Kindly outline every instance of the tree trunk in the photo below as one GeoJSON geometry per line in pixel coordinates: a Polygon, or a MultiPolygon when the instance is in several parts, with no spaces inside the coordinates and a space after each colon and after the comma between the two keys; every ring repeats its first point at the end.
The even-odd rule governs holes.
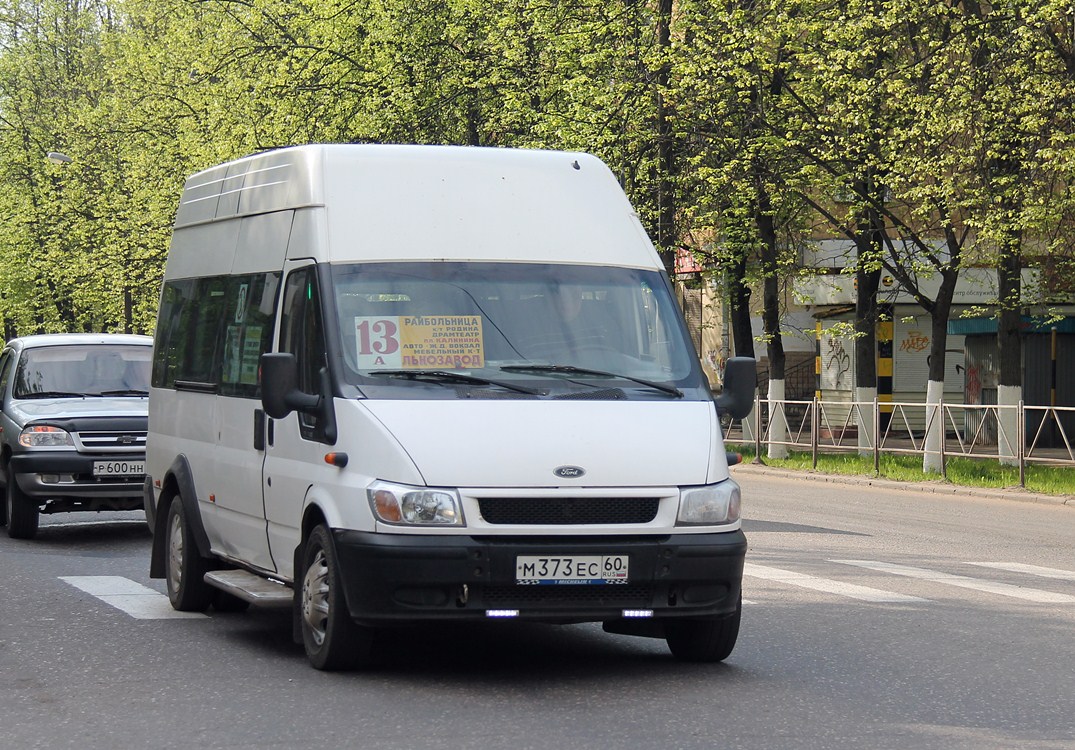
{"type": "Polygon", "coordinates": [[[1019,430],[1017,406],[1022,397],[1022,342],[1020,333],[1021,321],[1021,237],[1013,233],[1001,254],[998,265],[998,295],[1000,305],[997,334],[999,375],[998,380],[999,431],[998,440],[998,450],[1000,462],[1006,465],[1018,465],[1019,430]]]}
{"type": "Polygon", "coordinates": [[[785,371],[786,359],[782,341],[780,322],[779,251],[770,198],[766,190],[760,184],[757,190],[756,223],[761,243],[763,278],[763,323],[767,350],[769,377],[768,397],[769,419],[769,440],[768,457],[773,458],[786,458],[788,454],[787,441],[787,428],[785,412],[785,371]]]}
{"type": "MultiPolygon", "coordinates": [[[[750,315],[750,303],[751,291],[745,280],[747,263],[746,257],[741,257],[732,263],[726,273],[726,290],[729,300],[730,325],[733,336],[734,356],[756,358],[750,315]]],[[[751,413],[742,420],[743,437],[750,440],[754,439],[756,414],[752,408],[751,413]]]]}
{"type": "Polygon", "coordinates": [[[656,95],[657,143],[659,170],[657,182],[658,222],[658,251],[666,270],[671,277],[674,273],[675,257],[674,249],[677,242],[675,199],[673,178],[675,173],[675,153],[671,119],[664,93],[669,84],[670,74],[670,64],[663,59],[671,46],[671,24],[673,0],[659,0],[657,27],[659,51],[662,59],[656,78],[656,95]]]}
{"type": "MultiPolygon", "coordinates": [[[[856,236],[856,310],[854,347],[855,357],[855,385],[854,398],[859,404],[856,408],[859,453],[864,456],[872,454],[877,436],[874,428],[873,407],[877,394],[877,335],[878,311],[877,294],[882,273],[881,256],[883,250],[884,222],[880,214],[873,208],[867,208],[861,213],[856,236]]],[[[870,183],[861,184],[860,195],[867,195],[866,190],[878,190],[877,186],[870,183]]]]}
{"type": "Polygon", "coordinates": [[[923,457],[923,473],[943,473],[943,462],[941,447],[945,433],[945,422],[943,404],[943,397],[946,363],[947,328],[959,269],[953,264],[941,271],[941,284],[931,309],[931,337],[927,391],[925,447],[923,457]]]}
{"type": "Polygon", "coordinates": [[[731,326],[733,337],[734,355],[755,358],[754,342],[750,317],[750,307],[751,289],[745,281],[747,261],[744,257],[731,264],[727,277],[727,291],[730,303],[731,326]]]}

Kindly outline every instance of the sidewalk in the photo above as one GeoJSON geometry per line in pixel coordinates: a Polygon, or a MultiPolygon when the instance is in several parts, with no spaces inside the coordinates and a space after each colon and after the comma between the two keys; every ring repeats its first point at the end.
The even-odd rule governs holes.
{"type": "Polygon", "coordinates": [[[831,474],[809,470],[794,470],[770,467],[763,464],[744,462],[730,468],[733,479],[738,474],[753,474],[839,484],[868,486],[919,493],[943,494],[1068,506],[1075,509],[1075,495],[1053,495],[1031,492],[1019,487],[1005,488],[979,488],[953,484],[944,480],[908,482],[868,476],[831,474]]]}

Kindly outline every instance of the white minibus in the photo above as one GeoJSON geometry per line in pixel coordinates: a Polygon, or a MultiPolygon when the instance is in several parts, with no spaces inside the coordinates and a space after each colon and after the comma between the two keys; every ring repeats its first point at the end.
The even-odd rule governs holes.
{"type": "Polygon", "coordinates": [[[154,346],[144,504],[154,534],[150,575],[164,579],[176,610],[239,609],[251,604],[292,608],[295,632],[315,668],[361,668],[375,661],[377,635],[394,626],[502,619],[558,623],[601,622],[609,632],[665,638],[674,657],[699,661],[723,660],[732,650],[739,630],[745,539],[740,526],[740,490],[730,477],[719,417],[749,412],[755,387],[754,360],[732,359],[721,396],[713,397],[656,251],[613,174],[599,159],[582,153],[455,147],[340,144],[292,147],[260,153],[195,174],[184,185],[168,256],[154,346]]]}

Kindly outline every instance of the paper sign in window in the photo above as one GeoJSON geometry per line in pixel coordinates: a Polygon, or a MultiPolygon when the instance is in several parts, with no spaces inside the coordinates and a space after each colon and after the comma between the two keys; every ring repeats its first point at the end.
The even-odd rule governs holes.
{"type": "Polygon", "coordinates": [[[484,366],[484,349],[480,316],[433,315],[429,316],[359,316],[354,319],[358,369],[476,369],[484,366]]]}

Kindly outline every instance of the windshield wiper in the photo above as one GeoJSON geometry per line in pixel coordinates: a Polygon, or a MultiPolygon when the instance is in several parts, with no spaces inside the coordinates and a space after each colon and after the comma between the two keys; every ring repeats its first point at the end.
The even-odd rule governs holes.
{"type": "Polygon", "coordinates": [[[493,385],[514,391],[531,395],[546,395],[542,391],[499,380],[495,380],[472,375],[447,371],[407,370],[380,370],[368,372],[370,376],[398,377],[414,380],[427,380],[431,382],[450,382],[474,385],[493,385]]]}
{"type": "Polygon", "coordinates": [[[15,398],[26,399],[64,398],[86,398],[87,394],[81,393],[58,391],[38,391],[22,394],[17,394],[15,398]]]}
{"type": "Polygon", "coordinates": [[[118,389],[116,390],[108,390],[92,395],[105,396],[149,396],[149,390],[135,389],[118,389]]]}
{"type": "Polygon", "coordinates": [[[513,372],[546,372],[555,374],[576,375],[589,375],[627,380],[677,397],[683,397],[682,391],[671,385],[642,379],[627,375],[579,367],[571,365],[535,364],[528,365],[506,365],[499,368],[504,371],[513,372]]]}

